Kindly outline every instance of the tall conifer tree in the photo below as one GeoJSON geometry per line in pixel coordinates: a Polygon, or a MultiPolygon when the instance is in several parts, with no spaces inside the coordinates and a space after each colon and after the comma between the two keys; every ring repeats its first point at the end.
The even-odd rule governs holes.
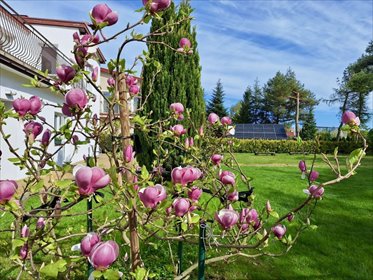
{"type": "MultiPolygon", "coordinates": [[[[174,26],[167,31],[173,31],[161,36],[149,37],[148,41],[160,41],[177,49],[181,38],[187,38],[191,41],[193,53],[192,55],[188,55],[177,53],[169,48],[162,44],[148,44],[149,57],[154,60],[159,62],[161,67],[159,73],[155,64],[151,63],[144,65],[142,75],[142,103],[146,100],[143,113],[145,115],[152,112],[151,119],[156,120],[168,117],[169,105],[175,102],[180,102],[187,108],[192,109],[191,118],[197,128],[204,122],[205,116],[205,105],[201,83],[201,70],[199,54],[197,49],[196,30],[191,24],[190,20],[182,20],[190,17],[193,11],[188,0],[183,0],[178,9],[172,4],[170,8],[164,11],[161,18],[157,18],[153,17],[151,27],[151,33],[169,24],[179,21],[183,22],[174,26]]],[[[151,141],[147,135],[138,132],[140,143],[141,154],[139,158],[143,164],[150,164],[154,158],[153,153],[153,147],[151,141]]]]}
{"type": "Polygon", "coordinates": [[[224,95],[223,86],[220,79],[219,79],[215,88],[213,91],[213,94],[210,101],[208,103],[206,109],[207,114],[214,113],[220,116],[220,117],[227,116],[228,114],[227,110],[224,106],[224,95]]]}

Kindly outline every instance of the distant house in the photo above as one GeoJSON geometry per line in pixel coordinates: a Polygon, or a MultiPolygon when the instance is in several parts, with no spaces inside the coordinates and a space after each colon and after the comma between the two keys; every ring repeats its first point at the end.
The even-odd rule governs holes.
{"type": "MultiPolygon", "coordinates": [[[[39,71],[49,70],[51,77],[55,76],[57,66],[64,64],[69,65],[73,60],[73,33],[77,32],[81,35],[90,33],[86,24],[81,22],[33,18],[18,15],[4,1],[0,7],[0,99],[8,108],[12,108],[12,101],[20,97],[29,98],[33,95],[39,96],[43,101],[44,107],[39,115],[43,117],[57,129],[66,122],[66,116],[62,114],[60,107],[54,107],[60,105],[65,101],[63,96],[41,88],[26,88],[21,84],[27,84],[32,76],[40,76],[39,71]]],[[[8,149],[4,139],[0,137],[0,148],[2,152],[0,164],[0,179],[20,179],[25,177],[25,172],[12,164],[7,159],[15,156],[8,149]]],[[[25,149],[25,135],[23,131],[24,122],[13,119],[8,119],[4,128],[6,134],[10,134],[10,141],[20,154],[25,149]]],[[[59,165],[68,160],[73,162],[83,160],[83,156],[91,152],[89,144],[79,146],[78,151],[74,155],[74,148],[73,144],[68,144],[56,154],[55,159],[59,165]]],[[[96,101],[90,103],[92,111],[99,115],[101,99],[99,95],[91,85],[83,83],[76,85],[97,95],[96,101]]],[[[91,70],[106,61],[99,48],[96,50],[97,60],[90,60],[86,70],[91,70]]],[[[59,147],[60,142],[56,141],[50,144],[48,151],[54,153],[59,147]]],[[[44,86],[49,86],[49,79],[43,79],[44,86]]],[[[83,136],[77,132],[78,137],[82,140],[83,136]]]]}
{"type": "MultiPolygon", "coordinates": [[[[101,75],[100,84],[99,84],[102,91],[106,97],[110,97],[110,93],[109,93],[107,81],[111,76],[108,69],[106,68],[101,68],[101,75]]],[[[103,98],[101,99],[100,110],[100,120],[104,122],[108,122],[107,121],[109,106],[108,102],[103,98]]],[[[139,98],[136,97],[130,100],[130,111],[134,113],[135,111],[138,107],[139,102],[139,98]]],[[[114,110],[117,117],[119,117],[119,106],[115,106],[114,110]]],[[[141,90],[141,79],[142,78],[136,77],[138,81],[138,84],[141,90]]]]}
{"type": "Polygon", "coordinates": [[[233,136],[234,138],[245,139],[262,139],[281,140],[285,140],[288,138],[285,130],[285,126],[281,124],[236,124],[235,129],[235,133],[233,136]]]}

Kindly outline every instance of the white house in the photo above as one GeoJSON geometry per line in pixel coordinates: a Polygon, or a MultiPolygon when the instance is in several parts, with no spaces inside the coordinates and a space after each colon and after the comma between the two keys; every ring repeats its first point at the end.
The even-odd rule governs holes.
{"type": "MultiPolygon", "coordinates": [[[[47,89],[23,87],[22,84],[27,84],[33,75],[39,75],[38,72],[47,70],[54,76],[56,66],[63,64],[70,64],[74,59],[72,52],[73,48],[73,33],[78,32],[81,36],[90,32],[86,23],[69,21],[32,18],[25,16],[16,15],[9,5],[1,3],[0,10],[0,101],[5,103],[6,107],[11,108],[13,100],[22,97],[29,99],[32,95],[37,95],[42,99],[44,107],[39,115],[43,117],[57,129],[66,122],[66,117],[62,114],[61,108],[53,106],[60,105],[64,102],[64,97],[47,89]]],[[[7,159],[15,157],[9,150],[3,138],[0,136],[0,149],[2,153],[0,164],[0,179],[20,179],[25,177],[25,172],[12,164],[7,159]]],[[[8,119],[4,127],[5,133],[11,135],[9,139],[14,148],[18,149],[18,153],[22,154],[25,146],[25,135],[23,131],[24,122],[13,119],[8,119]]],[[[55,160],[60,164],[66,161],[76,162],[82,160],[84,155],[92,154],[90,145],[80,145],[76,154],[74,145],[68,144],[56,154],[55,160]]],[[[93,113],[100,114],[101,97],[92,86],[82,83],[80,86],[96,94],[96,101],[90,103],[93,113]]],[[[100,50],[96,52],[98,62],[90,59],[88,70],[106,61],[100,50]]],[[[58,142],[52,142],[47,151],[52,153],[60,147],[58,142]]]]}

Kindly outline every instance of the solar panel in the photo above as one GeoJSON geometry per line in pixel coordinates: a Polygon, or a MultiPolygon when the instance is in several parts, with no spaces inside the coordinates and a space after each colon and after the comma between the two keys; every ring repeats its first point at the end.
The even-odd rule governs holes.
{"type": "Polygon", "coordinates": [[[284,125],[278,124],[237,124],[235,128],[235,135],[233,135],[233,137],[241,139],[287,139],[287,137],[284,125]]]}

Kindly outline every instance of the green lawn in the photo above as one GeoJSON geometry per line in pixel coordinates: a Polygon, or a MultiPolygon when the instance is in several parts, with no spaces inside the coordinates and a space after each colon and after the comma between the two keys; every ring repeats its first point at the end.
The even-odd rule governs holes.
{"type": "MultiPolygon", "coordinates": [[[[286,255],[279,258],[271,258],[267,257],[254,260],[240,258],[226,262],[207,265],[206,279],[343,279],[372,279],[373,269],[373,157],[366,157],[363,161],[357,175],[337,185],[327,187],[325,192],[324,199],[320,201],[311,221],[319,227],[316,231],[311,230],[304,232],[292,250],[286,255]]],[[[272,206],[280,215],[306,198],[303,190],[306,186],[304,181],[300,179],[300,173],[297,166],[299,160],[305,157],[296,155],[256,156],[249,154],[236,154],[237,158],[242,165],[243,171],[249,176],[254,178],[252,183],[255,188],[256,199],[254,204],[260,209],[268,198],[271,202],[272,206]]],[[[166,266],[171,270],[167,243],[154,240],[155,246],[142,246],[142,256],[147,266],[161,275],[169,275],[166,271],[166,266]]],[[[6,232],[0,232],[0,279],[16,279],[16,271],[9,259],[11,252],[8,244],[10,235],[6,232]]],[[[67,219],[59,224],[57,235],[63,236],[64,232],[85,232],[85,218],[81,216],[67,219]]],[[[94,213],[95,225],[103,222],[107,216],[114,217],[120,214],[111,212],[110,205],[101,208],[94,213]]],[[[184,245],[184,267],[196,261],[198,247],[184,245]]],[[[332,173],[318,157],[315,167],[320,173],[320,180],[324,181],[333,178],[332,173]]],[[[0,230],[8,227],[9,217],[0,215],[0,230]]],[[[81,240],[80,236],[74,239],[66,241],[63,246],[67,248],[81,240]]],[[[84,202],[71,209],[71,213],[84,211],[85,206],[84,202]]],[[[207,253],[208,257],[216,254],[214,249],[208,249],[207,253]]],[[[84,268],[80,274],[73,279],[84,279],[84,268]]],[[[129,247],[122,246],[122,255],[129,247]]],[[[307,163],[311,161],[312,156],[306,156],[307,163]]],[[[117,242],[122,239],[117,235],[117,242]]],[[[111,198],[106,195],[105,200],[111,198]]],[[[170,279],[164,276],[161,279],[170,279]]],[[[176,244],[171,245],[176,249],[176,244]]],[[[194,274],[191,279],[196,279],[194,274]]],[[[25,277],[21,279],[30,279],[25,277]]]]}

